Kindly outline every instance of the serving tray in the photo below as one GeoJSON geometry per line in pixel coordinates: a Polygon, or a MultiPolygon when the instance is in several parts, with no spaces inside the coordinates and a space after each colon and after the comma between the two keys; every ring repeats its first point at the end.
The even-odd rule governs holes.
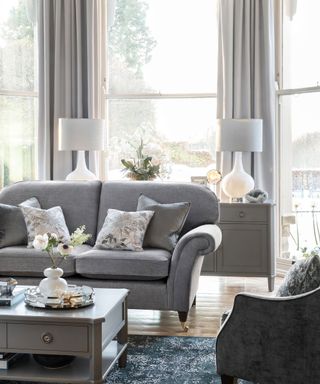
{"type": "Polygon", "coordinates": [[[94,296],[95,296],[93,288],[88,286],[84,286],[68,285],[68,289],[62,296],[58,297],[47,297],[41,294],[38,287],[28,288],[25,293],[25,303],[29,306],[37,308],[58,309],[74,309],[88,306],[94,304],[94,296]]]}

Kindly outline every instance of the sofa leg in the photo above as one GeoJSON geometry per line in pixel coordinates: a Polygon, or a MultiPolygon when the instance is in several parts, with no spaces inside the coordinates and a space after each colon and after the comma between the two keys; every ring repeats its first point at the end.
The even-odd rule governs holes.
{"type": "Polygon", "coordinates": [[[192,305],[192,307],[196,306],[196,297],[195,295],[192,305]]]}
{"type": "Polygon", "coordinates": [[[237,384],[238,380],[237,378],[231,376],[225,375],[221,375],[221,383],[224,384],[237,384]]]}
{"type": "Polygon", "coordinates": [[[188,332],[189,328],[186,324],[188,315],[188,312],[181,312],[179,311],[178,313],[180,322],[183,330],[184,332],[188,332]]]}

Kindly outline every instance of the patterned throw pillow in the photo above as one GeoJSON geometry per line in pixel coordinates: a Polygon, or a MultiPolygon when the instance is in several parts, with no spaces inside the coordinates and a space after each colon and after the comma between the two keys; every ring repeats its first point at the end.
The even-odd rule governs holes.
{"type": "Polygon", "coordinates": [[[66,225],[65,219],[63,213],[62,208],[59,206],[54,207],[47,210],[36,208],[21,206],[21,208],[27,228],[28,238],[28,247],[32,248],[32,243],[36,235],[41,234],[41,235],[48,232],[55,233],[62,242],[66,242],[70,241],[70,236],[69,231],[66,225]]]}
{"type": "Polygon", "coordinates": [[[101,249],[112,249],[136,251],[141,251],[143,250],[142,246],[147,227],[154,213],[153,211],[127,212],[109,208],[102,228],[99,232],[95,246],[101,249]]]}
{"type": "Polygon", "coordinates": [[[314,290],[320,286],[320,259],[318,255],[315,255],[306,259],[297,261],[288,271],[284,280],[278,291],[276,296],[282,297],[285,296],[292,296],[308,292],[314,290]]]}
{"type": "Polygon", "coordinates": [[[27,243],[27,231],[26,226],[22,212],[20,207],[23,206],[40,207],[39,201],[34,197],[33,197],[21,203],[18,207],[4,204],[0,204],[0,248],[9,247],[7,246],[26,245],[27,243]]]}

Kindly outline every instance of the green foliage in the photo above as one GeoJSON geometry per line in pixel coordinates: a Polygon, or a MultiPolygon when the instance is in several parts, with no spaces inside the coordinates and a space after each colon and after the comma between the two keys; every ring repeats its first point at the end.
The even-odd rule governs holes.
{"type": "Polygon", "coordinates": [[[3,186],[6,186],[10,184],[10,171],[8,166],[7,163],[4,163],[4,169],[3,186]]]}
{"type": "Polygon", "coordinates": [[[177,141],[173,143],[166,143],[166,149],[172,162],[176,164],[183,164],[192,167],[205,167],[212,163],[213,160],[211,155],[208,151],[192,150],[189,149],[187,143],[183,142],[178,143],[177,141]]]}
{"type": "Polygon", "coordinates": [[[152,157],[147,155],[143,155],[144,143],[141,137],[140,143],[136,149],[137,159],[132,160],[128,160],[122,159],[121,162],[124,167],[123,171],[128,178],[135,180],[152,180],[159,176],[160,176],[160,164],[156,165],[152,163],[152,157]]]}
{"type": "Polygon", "coordinates": [[[28,11],[25,0],[20,0],[17,5],[17,6],[12,8],[9,13],[9,16],[5,23],[3,23],[1,30],[1,37],[5,39],[10,41],[15,40],[27,39],[33,42],[34,32],[34,28],[28,14],[28,11]]]}
{"type": "Polygon", "coordinates": [[[71,234],[70,239],[70,245],[75,246],[73,247],[79,246],[83,244],[93,236],[91,234],[87,234],[85,233],[86,227],[85,225],[82,225],[79,227],[71,234]]]}
{"type": "MultiPolygon", "coordinates": [[[[108,55],[109,71],[112,75],[109,80],[109,93],[131,93],[147,92],[149,88],[143,78],[142,67],[151,60],[152,51],[156,44],[146,23],[147,11],[147,5],[145,0],[117,0],[115,12],[115,20],[108,37],[108,44],[109,50],[108,55]]],[[[155,115],[153,101],[147,100],[113,100],[109,102],[108,109],[109,117],[111,122],[110,129],[111,146],[114,147],[113,156],[109,161],[117,167],[122,157],[127,156],[130,151],[123,151],[123,148],[127,147],[126,143],[132,140],[141,125],[147,125],[151,127],[154,125],[155,115]]]]}
{"type": "Polygon", "coordinates": [[[157,42],[152,37],[146,23],[146,13],[148,8],[147,3],[143,0],[118,0],[115,12],[115,20],[110,32],[109,42],[109,46],[112,52],[124,59],[128,67],[136,73],[141,75],[142,71],[142,66],[151,60],[151,53],[157,42]]]}

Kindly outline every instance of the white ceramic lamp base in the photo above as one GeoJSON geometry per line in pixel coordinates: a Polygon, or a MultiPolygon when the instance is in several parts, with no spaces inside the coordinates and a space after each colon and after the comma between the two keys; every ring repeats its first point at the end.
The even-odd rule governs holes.
{"type": "Polygon", "coordinates": [[[242,201],[242,199],[248,192],[254,188],[254,181],[252,177],[247,173],[245,171],[243,167],[242,158],[242,152],[234,152],[234,165],[232,171],[228,174],[222,179],[221,186],[223,191],[230,199],[230,201],[242,201]]]}
{"type": "Polygon", "coordinates": [[[97,180],[97,176],[88,169],[86,164],[85,157],[85,151],[79,150],[77,153],[77,166],[75,170],[67,175],[66,180],[97,180]]]}

